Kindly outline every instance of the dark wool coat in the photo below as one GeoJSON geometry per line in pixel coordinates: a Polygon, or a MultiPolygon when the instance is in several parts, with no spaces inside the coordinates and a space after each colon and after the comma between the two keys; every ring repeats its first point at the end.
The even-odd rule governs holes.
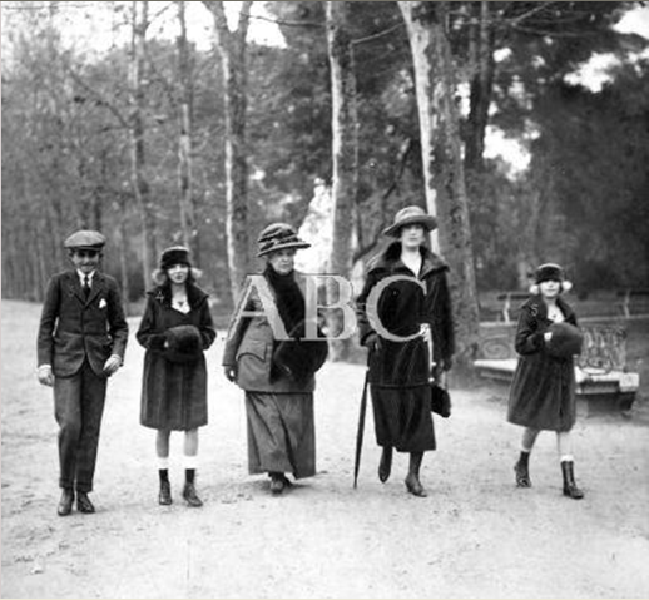
{"type": "MultiPolygon", "coordinates": [[[[296,380],[280,370],[273,362],[273,354],[277,344],[267,316],[246,317],[238,320],[236,312],[230,325],[223,358],[223,366],[237,369],[237,386],[246,391],[276,393],[305,393],[314,391],[314,374],[305,375],[301,380],[296,380]]],[[[260,297],[254,288],[250,291],[247,287],[243,296],[249,295],[245,305],[245,312],[263,312],[264,308],[260,297]]],[[[269,284],[270,291],[275,296],[275,291],[269,284]]]]}
{"type": "MultiPolygon", "coordinates": [[[[427,323],[431,328],[433,338],[435,359],[438,364],[441,358],[448,359],[454,352],[454,333],[451,309],[451,303],[446,274],[448,266],[442,259],[424,247],[420,249],[422,256],[421,272],[416,277],[400,259],[401,243],[397,242],[392,244],[369,264],[365,283],[357,302],[361,344],[365,344],[367,337],[375,331],[368,317],[368,299],[372,290],[381,280],[395,275],[406,276],[409,280],[401,280],[391,284],[379,295],[377,307],[381,323],[390,333],[406,336],[418,333],[422,323],[427,323]],[[422,290],[418,282],[423,282],[426,292],[422,290]]],[[[427,346],[424,338],[418,337],[413,340],[402,342],[381,338],[381,349],[370,356],[370,382],[381,387],[396,388],[425,385],[428,381],[430,365],[427,346]]]]}
{"type": "Polygon", "coordinates": [[[119,355],[123,362],[128,336],[128,326],[125,319],[117,283],[115,279],[103,273],[95,271],[89,296],[86,301],[77,271],[68,271],[53,276],[49,281],[42,310],[38,336],[38,365],[52,365],[54,377],[69,377],[78,372],[86,359],[95,374],[101,377],[107,377],[102,368],[111,354],[119,355]]]}
{"type": "Polygon", "coordinates": [[[216,336],[208,302],[208,296],[195,286],[189,295],[190,309],[186,315],[172,308],[159,288],[148,294],[147,303],[137,334],[138,341],[145,349],[140,421],[143,426],[159,429],[180,430],[185,431],[207,424],[207,377],[204,350],[210,347],[216,336]],[[186,331],[189,327],[196,328],[198,342],[194,344],[192,336],[187,336],[184,345],[188,346],[186,354],[191,353],[191,360],[186,356],[179,363],[177,336],[172,333],[180,327],[186,331]],[[166,339],[168,347],[163,347],[166,339]]]}
{"type": "MultiPolygon", "coordinates": [[[[515,340],[516,351],[520,354],[510,392],[507,420],[515,424],[539,430],[546,430],[562,432],[570,431],[574,425],[576,416],[574,358],[556,358],[549,355],[545,347],[544,335],[552,323],[547,316],[549,310],[541,295],[535,295],[522,305],[515,340]]],[[[560,296],[556,302],[564,316],[565,322],[577,326],[577,320],[574,311],[560,296]]]]}

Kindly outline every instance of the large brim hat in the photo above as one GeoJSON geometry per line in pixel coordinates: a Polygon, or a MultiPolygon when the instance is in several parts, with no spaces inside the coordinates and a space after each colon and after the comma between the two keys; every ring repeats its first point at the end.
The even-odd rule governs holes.
{"type": "Polygon", "coordinates": [[[260,234],[257,241],[258,245],[258,256],[260,257],[280,250],[293,248],[294,249],[302,249],[311,247],[311,244],[300,239],[291,226],[285,223],[274,223],[267,226],[260,234]]]}
{"type": "Polygon", "coordinates": [[[105,244],[105,236],[99,232],[94,230],[79,230],[70,235],[64,242],[64,247],[71,250],[82,249],[101,250],[105,244]]]}
{"type": "Polygon", "coordinates": [[[437,228],[437,222],[435,217],[426,213],[422,208],[412,205],[399,210],[396,214],[394,223],[381,232],[385,235],[393,237],[399,237],[401,228],[405,226],[417,224],[422,226],[429,232],[437,228]]]}
{"type": "Polygon", "coordinates": [[[563,269],[558,263],[544,263],[537,267],[534,275],[535,279],[535,283],[530,288],[531,293],[539,293],[540,289],[539,285],[544,282],[549,281],[558,281],[561,285],[561,291],[569,291],[572,287],[572,283],[565,280],[563,269]]]}

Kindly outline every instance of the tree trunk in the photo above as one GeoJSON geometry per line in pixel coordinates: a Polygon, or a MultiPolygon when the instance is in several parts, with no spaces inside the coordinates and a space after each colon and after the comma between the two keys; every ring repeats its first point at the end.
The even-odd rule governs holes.
{"type": "Polygon", "coordinates": [[[476,355],[479,339],[479,315],[468,207],[461,150],[458,109],[455,100],[454,66],[446,30],[446,2],[407,2],[400,1],[399,5],[407,25],[415,69],[417,101],[419,109],[423,162],[428,210],[438,218],[440,250],[451,266],[450,278],[456,327],[458,365],[470,370],[472,366],[471,359],[476,355]]]}
{"type": "Polygon", "coordinates": [[[481,0],[479,7],[480,15],[475,15],[472,25],[475,40],[472,61],[472,67],[470,91],[470,111],[465,142],[465,170],[469,178],[475,173],[481,172],[483,167],[485,136],[489,110],[492,96],[494,72],[494,53],[495,29],[490,24],[491,14],[488,0],[481,0]]]}
{"type": "Polygon", "coordinates": [[[145,150],[143,113],[145,106],[145,101],[143,83],[143,70],[145,65],[146,45],[146,31],[148,27],[148,0],[139,1],[133,0],[133,52],[131,66],[131,120],[130,124],[131,152],[131,176],[133,192],[141,212],[142,224],[142,260],[144,288],[148,290],[155,254],[155,218],[149,194],[149,186],[145,172],[145,150]]]}
{"type": "MultiPolygon", "coordinates": [[[[329,57],[331,68],[332,124],[332,156],[333,162],[332,179],[333,229],[332,241],[331,272],[349,279],[352,265],[351,256],[351,248],[353,221],[353,210],[356,193],[354,182],[354,133],[352,127],[352,116],[354,84],[354,75],[351,62],[351,41],[346,22],[346,2],[329,0],[327,4],[327,37],[329,57]]],[[[344,360],[349,352],[351,340],[347,339],[332,343],[332,359],[344,360]]],[[[340,310],[331,315],[331,326],[335,335],[343,330],[343,318],[340,310]]],[[[330,280],[328,295],[330,303],[338,298],[338,291],[334,282],[330,280]]]]}
{"type": "Polygon", "coordinates": [[[236,301],[243,281],[251,266],[255,240],[249,233],[248,214],[246,144],[246,93],[247,79],[246,56],[246,41],[252,0],[242,2],[237,32],[231,32],[228,27],[223,1],[203,1],[204,5],[213,13],[217,48],[220,56],[225,94],[226,156],[226,224],[228,261],[233,305],[236,301]]]}
{"type": "Polygon", "coordinates": [[[122,300],[124,307],[125,315],[129,317],[130,309],[130,286],[128,266],[128,258],[129,240],[127,232],[127,198],[125,194],[120,194],[119,236],[120,237],[119,250],[119,256],[121,280],[121,290],[122,300]]]}
{"type": "MultiPolygon", "coordinates": [[[[440,123],[439,107],[440,101],[435,69],[438,63],[438,57],[436,57],[435,38],[439,33],[440,25],[436,21],[436,9],[433,3],[418,1],[399,1],[398,4],[407,26],[415,75],[415,85],[420,131],[422,163],[424,175],[426,204],[427,212],[436,217],[438,212],[436,195],[435,172],[435,132],[439,131],[440,123]]],[[[435,231],[431,233],[431,248],[435,253],[440,251],[439,233],[435,231]]]]}
{"type": "Polygon", "coordinates": [[[185,0],[177,1],[180,30],[178,38],[178,56],[179,68],[178,79],[180,87],[180,109],[178,117],[179,136],[178,141],[178,175],[180,219],[183,243],[185,247],[194,250],[195,226],[192,191],[191,138],[192,106],[192,83],[189,60],[185,12],[185,0]]]}

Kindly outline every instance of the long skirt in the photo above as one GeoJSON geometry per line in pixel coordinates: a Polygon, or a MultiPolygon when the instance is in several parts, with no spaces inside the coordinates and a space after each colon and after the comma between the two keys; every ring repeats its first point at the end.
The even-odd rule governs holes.
{"type": "Polygon", "coordinates": [[[430,391],[429,386],[422,386],[407,388],[387,388],[371,385],[371,393],[377,444],[381,446],[393,447],[400,452],[417,452],[432,451],[436,449],[436,442],[433,419],[431,414],[430,391]]]}
{"type": "Polygon", "coordinates": [[[315,465],[315,434],[313,404],[313,393],[284,393],[246,392],[248,444],[248,469],[250,474],[273,472],[292,473],[294,477],[299,478],[314,476],[316,472],[315,465]]]}

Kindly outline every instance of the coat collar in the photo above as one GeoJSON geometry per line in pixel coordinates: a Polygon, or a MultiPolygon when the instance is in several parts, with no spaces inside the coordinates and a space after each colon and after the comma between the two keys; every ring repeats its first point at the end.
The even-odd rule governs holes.
{"type": "MultiPolygon", "coordinates": [[[[194,285],[191,290],[188,290],[188,300],[190,307],[192,310],[199,306],[204,300],[208,298],[208,294],[196,286],[194,285]]],[[[161,304],[168,306],[171,304],[165,298],[164,290],[161,285],[146,293],[161,304]]]]}
{"type": "MultiPolygon", "coordinates": [[[[533,315],[547,320],[548,316],[548,307],[541,294],[536,294],[527,300],[523,305],[529,307],[533,315]]],[[[568,321],[573,317],[574,312],[571,306],[559,295],[556,300],[557,305],[563,314],[566,321],[568,321]]]]}
{"type": "MultiPolygon", "coordinates": [[[[400,258],[401,254],[401,242],[393,242],[381,253],[372,259],[368,266],[368,272],[383,270],[392,271],[404,269],[406,268],[400,258]]],[[[450,266],[440,257],[424,246],[419,249],[422,257],[422,267],[420,277],[422,279],[435,272],[448,271],[450,266]]]]}

